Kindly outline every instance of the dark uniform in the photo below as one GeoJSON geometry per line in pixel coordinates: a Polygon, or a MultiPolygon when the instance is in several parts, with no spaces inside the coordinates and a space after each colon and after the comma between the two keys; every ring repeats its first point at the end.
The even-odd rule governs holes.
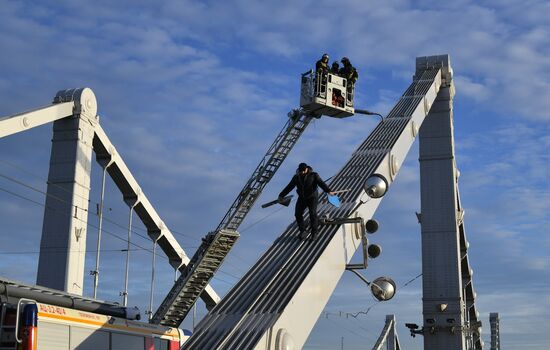
{"type": "Polygon", "coordinates": [[[315,90],[317,95],[324,95],[326,92],[327,73],[329,72],[329,56],[325,53],[316,63],[316,86],[315,90]]]}
{"type": "Polygon", "coordinates": [[[301,163],[298,168],[298,172],[293,177],[287,186],[283,189],[279,195],[279,198],[285,197],[295,186],[297,189],[298,198],[295,209],[295,216],[300,232],[301,238],[305,238],[305,226],[303,216],[303,212],[307,207],[309,210],[309,214],[311,227],[312,239],[315,239],[318,232],[318,220],[317,211],[318,195],[317,188],[319,187],[326,192],[331,192],[330,188],[325,183],[316,172],[313,172],[311,167],[304,163],[301,163]],[[307,174],[300,173],[307,168],[308,170],[307,174]]]}
{"type": "Polygon", "coordinates": [[[350,104],[353,100],[353,91],[355,83],[358,79],[358,75],[357,71],[351,64],[348,58],[344,57],[341,61],[343,65],[339,72],[342,77],[347,79],[347,99],[350,104]]]}
{"type": "Polygon", "coordinates": [[[348,83],[350,83],[350,85],[354,85],[358,79],[358,75],[357,71],[351,64],[348,58],[344,57],[341,61],[343,63],[343,67],[341,68],[339,72],[341,76],[347,79],[348,83]]]}
{"type": "Polygon", "coordinates": [[[329,61],[329,57],[327,54],[323,54],[322,58],[317,61],[316,64],[316,72],[318,75],[321,74],[325,74],[329,71],[329,67],[328,65],[329,61]]]}
{"type": "Polygon", "coordinates": [[[330,71],[330,73],[337,75],[339,75],[339,69],[340,71],[339,63],[335,61],[334,63],[333,61],[330,71]]]}

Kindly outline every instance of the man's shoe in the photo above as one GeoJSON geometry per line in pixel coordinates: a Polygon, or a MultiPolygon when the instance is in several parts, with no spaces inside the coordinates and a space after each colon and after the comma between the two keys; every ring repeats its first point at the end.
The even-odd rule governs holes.
{"type": "Polygon", "coordinates": [[[305,231],[300,231],[299,237],[301,238],[299,239],[305,240],[307,237],[307,232],[305,231]]]}

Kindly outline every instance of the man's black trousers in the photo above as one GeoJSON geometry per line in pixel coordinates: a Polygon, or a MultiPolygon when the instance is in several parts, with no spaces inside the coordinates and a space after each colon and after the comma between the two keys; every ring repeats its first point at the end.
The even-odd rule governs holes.
{"type": "Polygon", "coordinates": [[[305,225],[303,217],[303,213],[306,208],[310,209],[309,210],[309,214],[311,229],[312,237],[315,237],[318,231],[318,223],[317,210],[318,196],[313,195],[312,197],[306,198],[298,197],[295,209],[295,218],[301,233],[305,233],[305,225]]]}

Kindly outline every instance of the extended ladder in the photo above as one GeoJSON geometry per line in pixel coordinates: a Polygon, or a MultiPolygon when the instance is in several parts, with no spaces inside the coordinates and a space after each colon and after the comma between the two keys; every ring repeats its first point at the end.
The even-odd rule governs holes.
{"type": "Polygon", "coordinates": [[[266,185],[270,181],[302,134],[309,123],[316,115],[299,110],[293,110],[289,115],[289,119],[266,153],[218,226],[216,230],[206,235],[197,251],[155,313],[150,322],[154,324],[176,327],[180,325],[221,264],[239,236],[237,229],[248,213],[266,185]]]}

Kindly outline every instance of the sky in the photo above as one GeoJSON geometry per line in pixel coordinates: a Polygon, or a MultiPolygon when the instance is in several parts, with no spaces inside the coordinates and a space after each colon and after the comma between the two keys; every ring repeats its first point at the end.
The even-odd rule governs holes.
{"type": "MultiPolygon", "coordinates": [[[[550,342],[546,324],[550,321],[550,188],[549,183],[550,111],[550,2],[537,0],[439,1],[371,0],[315,1],[127,1],[22,1],[0,0],[0,117],[50,104],[58,90],[89,86],[97,97],[101,124],[155,208],[190,257],[206,233],[215,228],[285,122],[287,112],[299,105],[299,74],[310,69],[325,51],[334,60],[346,55],[359,71],[355,106],[387,114],[411,82],[417,56],[449,54],[455,75],[454,126],[459,183],[474,283],[486,347],[490,344],[489,312],[499,312],[502,349],[544,349],[550,342]]],[[[375,344],[387,314],[396,314],[402,349],[422,349],[422,338],[410,338],[404,322],[422,323],[420,229],[414,211],[420,211],[418,149],[416,142],[375,216],[381,228],[370,240],[383,246],[382,256],[370,262],[366,277],[390,276],[398,283],[397,296],[387,303],[376,303],[363,283],[352,274],[345,273],[303,349],[341,349],[365,349],[375,344]]],[[[0,276],[29,283],[35,283],[45,196],[10,179],[45,192],[52,133],[52,124],[0,139],[0,276]]],[[[378,120],[361,116],[340,120],[324,117],[311,124],[257,203],[272,200],[286,184],[299,162],[306,161],[326,179],[336,173],[375,126],[378,120]]],[[[254,263],[293,219],[293,209],[279,208],[260,209],[257,204],[240,228],[241,237],[211,284],[222,297],[254,263]]],[[[128,210],[113,182],[107,182],[105,235],[102,244],[99,299],[119,301],[123,286],[128,210]]],[[[131,255],[129,304],[148,309],[152,245],[139,223],[135,223],[131,255]]],[[[88,226],[85,295],[92,295],[92,278],[86,274],[94,268],[98,217],[91,212],[88,226]]],[[[172,285],[173,272],[165,259],[159,258],[154,298],[157,306],[172,285]]],[[[91,209],[98,203],[102,169],[95,163],[92,169],[91,209]]],[[[198,307],[198,317],[204,316],[204,308],[198,307]]],[[[183,324],[191,329],[191,319],[183,324]]]]}

